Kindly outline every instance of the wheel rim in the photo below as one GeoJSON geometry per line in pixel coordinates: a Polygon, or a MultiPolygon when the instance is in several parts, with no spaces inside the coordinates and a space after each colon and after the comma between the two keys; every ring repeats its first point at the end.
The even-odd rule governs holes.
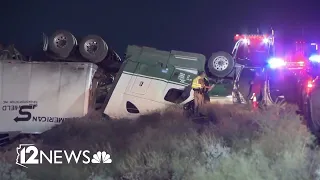
{"type": "Polygon", "coordinates": [[[65,48],[67,45],[67,37],[65,35],[61,34],[57,35],[54,39],[55,45],[57,48],[65,48]]]}
{"type": "Polygon", "coordinates": [[[98,49],[98,43],[96,41],[92,40],[89,40],[85,42],[84,47],[85,51],[92,55],[96,53],[98,49]]]}
{"type": "Polygon", "coordinates": [[[214,58],[213,63],[213,68],[218,71],[221,71],[226,70],[229,64],[228,59],[226,57],[222,56],[216,56],[218,57],[214,58]]]}

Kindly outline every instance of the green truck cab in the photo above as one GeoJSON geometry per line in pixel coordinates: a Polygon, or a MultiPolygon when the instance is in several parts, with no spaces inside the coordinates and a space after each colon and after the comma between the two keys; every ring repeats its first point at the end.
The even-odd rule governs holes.
{"type": "MultiPolygon", "coordinates": [[[[201,54],[173,50],[171,51],[164,51],[148,47],[128,46],[124,61],[115,79],[114,86],[107,97],[108,101],[104,111],[104,113],[111,117],[137,117],[142,114],[155,110],[161,109],[172,104],[178,104],[182,105],[189,103],[193,100],[193,91],[190,87],[193,79],[197,76],[198,72],[205,70],[206,62],[207,62],[205,56],[201,54]]],[[[230,95],[232,94],[232,84],[216,84],[216,86],[208,93],[212,102],[227,102],[232,103],[232,99],[230,95]]]]}

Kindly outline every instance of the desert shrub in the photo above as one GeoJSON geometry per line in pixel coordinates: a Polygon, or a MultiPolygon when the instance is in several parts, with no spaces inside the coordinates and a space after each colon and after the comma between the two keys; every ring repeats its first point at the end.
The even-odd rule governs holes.
{"type": "Polygon", "coordinates": [[[88,165],[64,165],[58,166],[46,165],[28,168],[27,174],[34,179],[71,179],[98,180],[102,179],[152,180],[162,179],[181,180],[234,179],[258,180],[267,179],[291,180],[298,179],[320,179],[319,154],[317,147],[313,145],[314,138],[302,123],[300,117],[296,115],[294,106],[271,106],[261,110],[252,110],[246,106],[238,105],[209,105],[203,110],[207,117],[199,119],[185,118],[183,110],[178,107],[171,107],[164,111],[155,112],[142,116],[138,120],[120,119],[109,121],[102,121],[95,117],[88,117],[66,122],[44,133],[35,143],[42,148],[76,150],[74,149],[105,150],[110,153],[113,160],[112,164],[88,165]]]}
{"type": "Polygon", "coordinates": [[[28,178],[26,172],[23,171],[19,169],[14,169],[11,164],[8,163],[4,161],[0,161],[0,179],[3,180],[32,180],[28,178]]]}

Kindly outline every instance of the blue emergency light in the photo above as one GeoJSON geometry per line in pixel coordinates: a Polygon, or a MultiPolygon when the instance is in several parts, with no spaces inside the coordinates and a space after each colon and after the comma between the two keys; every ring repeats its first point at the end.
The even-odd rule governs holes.
{"type": "Polygon", "coordinates": [[[269,67],[273,69],[280,68],[286,65],[285,61],[283,59],[274,57],[272,59],[271,57],[268,61],[268,63],[269,67]]]}
{"type": "Polygon", "coordinates": [[[320,63],[320,55],[316,55],[318,54],[314,55],[311,55],[309,58],[309,59],[311,62],[315,62],[320,63]]]}

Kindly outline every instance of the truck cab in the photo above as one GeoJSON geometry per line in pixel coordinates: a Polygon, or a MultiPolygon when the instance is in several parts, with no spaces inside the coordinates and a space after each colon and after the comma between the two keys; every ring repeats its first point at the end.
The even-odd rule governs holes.
{"type": "Polygon", "coordinates": [[[114,118],[127,117],[137,117],[142,114],[152,111],[165,108],[169,105],[176,104],[185,104],[189,102],[193,99],[193,92],[189,86],[194,78],[197,76],[198,71],[204,70],[206,59],[204,55],[196,53],[192,53],[172,50],[173,51],[162,51],[154,48],[134,46],[128,46],[124,62],[116,76],[113,89],[111,91],[107,96],[107,101],[104,114],[114,118]]]}
{"type": "Polygon", "coordinates": [[[267,61],[270,57],[274,56],[274,39],[273,35],[269,35],[265,34],[265,35],[256,34],[242,35],[236,34],[234,38],[236,42],[236,44],[232,53],[233,56],[237,63],[252,67],[263,67],[266,65],[267,61]]]}

